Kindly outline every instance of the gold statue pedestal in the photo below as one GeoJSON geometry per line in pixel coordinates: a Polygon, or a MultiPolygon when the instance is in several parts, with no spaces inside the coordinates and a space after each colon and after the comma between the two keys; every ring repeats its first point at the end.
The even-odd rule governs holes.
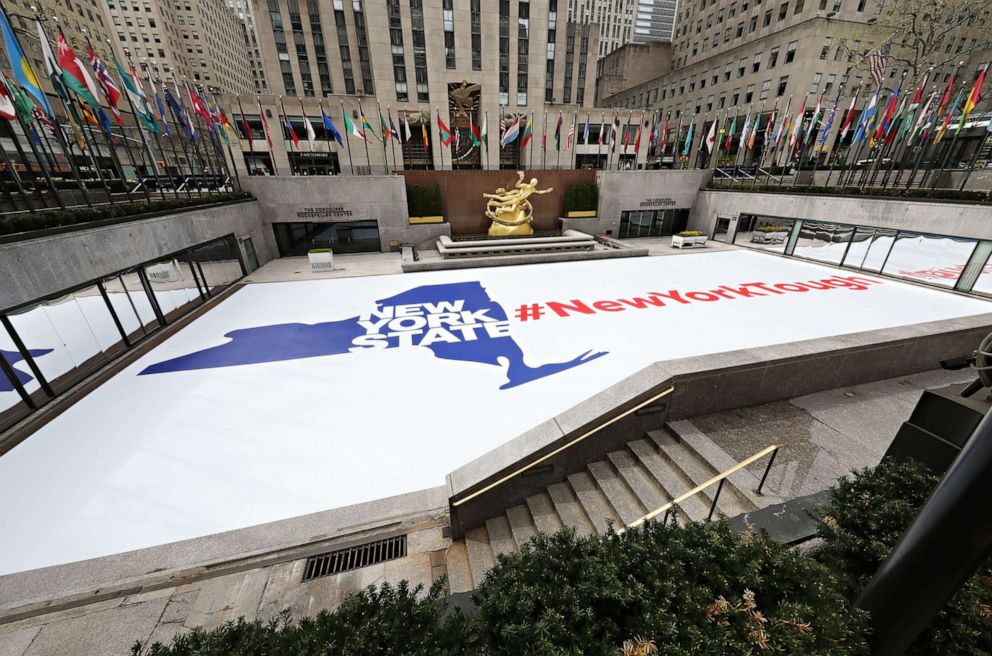
{"type": "Polygon", "coordinates": [[[527,236],[533,235],[533,208],[528,199],[531,195],[549,193],[554,189],[537,190],[538,181],[534,177],[528,182],[524,182],[524,175],[523,171],[518,171],[518,179],[513,188],[509,190],[500,187],[492,194],[482,194],[488,200],[485,215],[493,221],[487,233],[491,237],[504,237],[527,236]]]}

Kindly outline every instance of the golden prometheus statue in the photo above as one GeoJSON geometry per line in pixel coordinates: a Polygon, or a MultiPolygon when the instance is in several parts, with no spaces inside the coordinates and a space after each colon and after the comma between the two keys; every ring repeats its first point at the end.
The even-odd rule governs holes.
{"type": "Polygon", "coordinates": [[[498,188],[494,194],[483,193],[483,197],[489,199],[485,215],[493,221],[488,232],[489,236],[497,237],[512,236],[528,236],[533,234],[531,223],[533,219],[533,208],[528,199],[531,195],[550,193],[554,188],[538,190],[536,177],[525,183],[523,171],[518,171],[518,179],[514,187],[509,190],[498,188]]]}

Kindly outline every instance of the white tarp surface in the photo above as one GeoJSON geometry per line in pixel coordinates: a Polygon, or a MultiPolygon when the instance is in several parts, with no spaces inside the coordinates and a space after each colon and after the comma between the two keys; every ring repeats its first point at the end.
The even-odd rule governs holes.
{"type": "MultiPolygon", "coordinates": [[[[0,459],[0,574],[106,555],[258,524],[444,484],[444,475],[652,362],[985,313],[992,308],[986,301],[790,259],[733,250],[719,253],[249,285],[131,365],[0,459]]],[[[29,349],[59,349],[38,336],[22,335],[29,349]]]]}

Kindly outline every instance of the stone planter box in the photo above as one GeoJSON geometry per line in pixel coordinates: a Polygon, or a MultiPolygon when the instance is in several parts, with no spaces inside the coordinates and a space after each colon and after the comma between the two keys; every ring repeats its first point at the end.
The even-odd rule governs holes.
{"type": "Polygon", "coordinates": [[[334,271],[333,257],[333,253],[329,251],[322,252],[312,252],[308,253],[308,257],[311,269],[313,272],[334,271]]]}
{"type": "Polygon", "coordinates": [[[671,247],[680,249],[687,248],[705,247],[707,239],[707,236],[695,236],[685,237],[677,235],[673,235],[671,247]]]}

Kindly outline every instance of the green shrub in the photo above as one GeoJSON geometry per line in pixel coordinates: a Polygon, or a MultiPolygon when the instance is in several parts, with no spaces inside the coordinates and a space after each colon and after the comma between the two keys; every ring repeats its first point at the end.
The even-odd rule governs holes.
{"type": "Polygon", "coordinates": [[[188,634],[176,636],[169,645],[156,643],[145,648],[139,641],[132,648],[132,653],[147,656],[341,656],[366,656],[370,654],[478,654],[469,638],[464,616],[457,612],[442,620],[445,604],[444,579],[437,581],[424,596],[421,585],[411,589],[405,580],[396,586],[384,584],[378,589],[372,587],[348,598],[335,612],[322,612],[315,617],[292,622],[286,614],[268,622],[247,622],[242,618],[211,631],[198,628],[188,634]]]}
{"type": "Polygon", "coordinates": [[[419,217],[424,216],[439,216],[443,214],[443,206],[441,190],[439,185],[408,185],[407,190],[408,210],[409,216],[419,217]]]}
{"type": "Polygon", "coordinates": [[[702,231],[694,230],[686,230],[678,233],[678,237],[695,237],[704,236],[704,233],[702,231]]]}
{"type": "Polygon", "coordinates": [[[761,226],[755,229],[755,232],[770,233],[784,232],[788,232],[789,228],[784,226],[772,225],[768,225],[764,226],[761,226]]]}
{"type": "Polygon", "coordinates": [[[849,609],[828,569],[756,532],[734,533],[726,523],[690,523],[683,527],[647,523],[644,527],[601,538],[579,538],[571,531],[536,538],[517,553],[500,556],[474,595],[479,610],[476,625],[488,654],[566,654],[613,655],[624,641],[639,635],[654,640],[660,654],[740,654],[775,653],[840,656],[866,653],[866,615],[849,609]]]}
{"type": "Polygon", "coordinates": [[[564,212],[580,211],[584,212],[593,211],[597,211],[598,201],[598,189],[596,183],[578,183],[567,186],[564,195],[564,212]]]}
{"type": "Polygon", "coordinates": [[[711,182],[709,189],[731,189],[738,191],[817,195],[837,195],[899,198],[909,200],[918,199],[953,200],[979,202],[987,202],[989,198],[986,192],[974,191],[960,191],[955,189],[887,188],[864,188],[852,186],[839,187],[835,186],[826,187],[822,186],[759,184],[754,185],[740,184],[733,185],[721,182],[711,182]]]}
{"type": "MultiPolygon", "coordinates": [[[[939,480],[921,464],[911,463],[883,463],[872,469],[866,469],[841,479],[832,490],[831,502],[823,509],[818,530],[825,543],[815,554],[818,560],[836,573],[841,583],[841,590],[852,603],[871,579],[924,504],[939,480]]],[[[975,655],[992,653],[992,560],[963,586],[906,653],[910,655],[975,655]]]]}

